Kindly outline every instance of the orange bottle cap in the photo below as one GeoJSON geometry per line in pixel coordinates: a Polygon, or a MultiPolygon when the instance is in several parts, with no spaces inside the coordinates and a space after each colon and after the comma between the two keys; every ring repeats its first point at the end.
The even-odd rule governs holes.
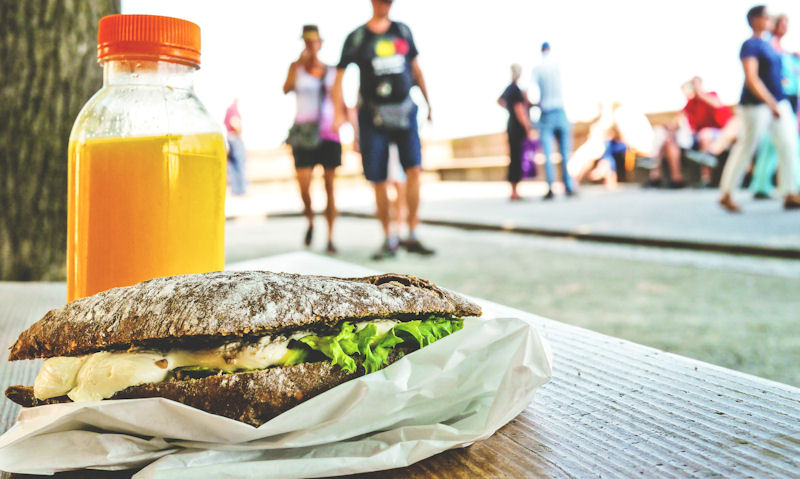
{"type": "Polygon", "coordinates": [[[97,44],[99,61],[121,58],[138,58],[184,62],[198,67],[200,63],[200,29],[198,25],[186,20],[164,16],[116,14],[104,17],[99,21],[98,40],[97,44]]]}

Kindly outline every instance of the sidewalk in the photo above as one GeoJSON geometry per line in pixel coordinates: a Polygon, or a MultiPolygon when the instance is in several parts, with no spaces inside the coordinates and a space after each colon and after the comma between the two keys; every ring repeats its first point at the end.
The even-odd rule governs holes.
{"type": "MultiPolygon", "coordinates": [[[[536,182],[522,183],[521,194],[529,200],[512,203],[507,200],[508,186],[502,182],[436,182],[423,185],[421,216],[424,223],[472,229],[496,230],[606,242],[680,248],[800,259],[800,212],[784,212],[778,200],[757,201],[744,191],[737,196],[744,209],[744,214],[732,215],[723,211],[716,203],[718,192],[714,190],[645,190],[637,186],[623,186],[611,192],[599,187],[584,187],[577,198],[557,197],[554,201],[546,202],[540,200],[545,191],[544,184],[536,182]]],[[[263,185],[243,198],[230,198],[226,209],[229,217],[297,214],[302,208],[297,190],[289,185],[263,185]]],[[[337,206],[343,216],[372,216],[374,212],[374,197],[367,183],[352,182],[340,187],[337,196],[337,206]]],[[[325,199],[317,184],[313,194],[316,212],[324,208],[325,199]]]]}

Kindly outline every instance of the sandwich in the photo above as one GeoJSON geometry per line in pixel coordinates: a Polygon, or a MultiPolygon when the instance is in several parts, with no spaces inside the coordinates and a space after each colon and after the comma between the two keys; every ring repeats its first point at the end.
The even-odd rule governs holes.
{"type": "Polygon", "coordinates": [[[253,271],[197,274],[158,278],[127,287],[111,289],[52,310],[18,337],[10,352],[9,361],[46,358],[32,386],[10,386],[5,395],[24,407],[67,402],[163,397],[212,413],[257,426],[302,402],[355,377],[377,371],[400,358],[462,329],[464,317],[481,315],[480,308],[467,299],[417,277],[391,274],[358,278],[339,278],[253,271]]]}

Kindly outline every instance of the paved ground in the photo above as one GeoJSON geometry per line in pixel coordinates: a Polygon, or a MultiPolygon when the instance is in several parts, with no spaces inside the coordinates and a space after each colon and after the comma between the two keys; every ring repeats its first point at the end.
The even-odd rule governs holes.
{"type": "MultiPolygon", "coordinates": [[[[382,239],[376,221],[344,218],[337,224],[336,237],[341,259],[387,271],[406,272],[426,277],[450,288],[555,319],[727,367],[800,386],[800,302],[800,261],[585,242],[496,232],[468,231],[447,227],[423,226],[420,235],[440,252],[430,259],[401,253],[396,259],[379,263],[367,259],[382,239]]],[[[229,221],[227,229],[227,262],[299,250],[305,226],[302,218],[269,218],[261,216],[229,221]]],[[[326,237],[318,233],[311,250],[323,251],[326,237]]],[[[323,219],[317,218],[317,231],[323,231],[323,219]]],[[[591,195],[587,193],[579,201],[589,202],[591,195]]],[[[507,204],[497,199],[498,209],[507,204]]],[[[287,203],[271,207],[291,207],[287,203]]],[[[539,208],[532,204],[521,208],[539,208]]]]}
{"type": "MultiPolygon", "coordinates": [[[[647,240],[702,243],[724,247],[737,246],[766,250],[777,250],[800,257],[800,212],[784,212],[779,200],[755,201],[746,193],[740,193],[739,198],[744,208],[744,214],[732,215],[721,210],[716,204],[717,192],[713,190],[644,190],[636,186],[626,186],[610,192],[598,187],[583,188],[577,198],[568,199],[562,196],[551,202],[544,202],[539,199],[545,190],[542,183],[524,183],[522,193],[530,200],[516,203],[507,202],[507,184],[498,182],[443,182],[424,184],[421,217],[425,220],[489,227],[569,234],[618,237],[624,240],[636,238],[647,240]]],[[[259,187],[247,198],[233,198],[228,208],[229,216],[263,215],[269,213],[299,212],[301,206],[293,184],[259,187]]],[[[374,209],[374,200],[368,187],[361,182],[342,187],[337,198],[340,211],[370,215],[374,209]]],[[[316,206],[324,207],[324,197],[317,187],[314,197],[316,206]]]]}

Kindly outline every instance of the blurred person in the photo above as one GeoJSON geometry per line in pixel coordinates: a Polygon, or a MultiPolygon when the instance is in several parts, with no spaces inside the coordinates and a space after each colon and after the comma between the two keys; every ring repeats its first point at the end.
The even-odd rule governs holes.
{"type": "Polygon", "coordinates": [[[717,166],[718,162],[717,155],[721,154],[733,141],[738,131],[738,122],[733,120],[733,110],[722,103],[715,91],[705,91],[701,78],[696,76],[681,86],[687,101],[682,111],[692,132],[693,144],[687,150],[687,158],[701,164],[701,179],[703,186],[711,184],[711,169],[717,166]]]}
{"type": "Polygon", "coordinates": [[[517,190],[518,184],[523,177],[522,158],[523,141],[532,136],[532,128],[529,113],[529,104],[524,94],[517,84],[521,76],[522,68],[519,64],[512,64],[511,69],[511,81],[497,101],[499,105],[508,110],[507,134],[508,138],[510,159],[508,169],[507,177],[511,187],[510,201],[517,201],[522,199],[517,190]]]}
{"type": "Polygon", "coordinates": [[[403,243],[407,251],[425,255],[433,254],[434,250],[423,246],[416,234],[420,196],[421,148],[417,122],[418,107],[410,97],[410,89],[415,85],[419,87],[428,107],[428,120],[431,121],[431,110],[426,87],[417,59],[418,51],[408,25],[389,19],[392,0],[372,0],[373,15],[369,21],[349,34],[344,44],[332,96],[337,106],[335,125],[341,125],[346,119],[342,87],[342,81],[346,67],[356,63],[360,72],[358,115],[359,142],[365,176],[373,185],[376,199],[377,212],[385,237],[383,244],[372,258],[377,260],[394,256],[400,244],[399,237],[391,231],[387,177],[390,143],[397,144],[400,161],[407,177],[406,190],[408,237],[403,243]]]}
{"type": "Polygon", "coordinates": [[[798,186],[795,181],[794,160],[798,153],[797,125],[790,102],[786,99],[781,85],[782,61],[780,55],[762,35],[772,29],[772,19],[768,16],[766,6],[758,5],[748,11],[746,17],[754,35],[742,44],[740,55],[745,77],[739,108],[743,126],[725,166],[720,183],[720,205],[729,212],[739,212],[741,207],[732,200],[732,189],[740,185],[744,171],[762,139],[769,133],[777,149],[780,165],[780,189],[784,196],[784,209],[800,209],[800,198],[797,194],[798,186]]]}
{"type": "Polygon", "coordinates": [[[800,93],[800,52],[790,52],[784,49],[782,45],[782,40],[788,31],[789,20],[787,15],[782,14],[775,17],[774,27],[772,33],[772,46],[782,57],[782,86],[784,94],[792,106],[793,111],[797,116],[798,110],[798,96],[800,93]]]}
{"type": "MultiPolygon", "coordinates": [[[[387,182],[390,191],[386,191],[389,198],[389,207],[390,229],[392,235],[400,238],[407,219],[406,176],[399,158],[399,152],[396,144],[392,142],[389,146],[389,158],[387,170],[387,182]]],[[[357,117],[357,112],[355,108],[347,108],[347,119],[353,124],[354,134],[354,151],[360,154],[357,117]]],[[[405,240],[399,240],[399,245],[404,247],[405,240]]]]}
{"type": "Polygon", "coordinates": [[[617,157],[629,155],[639,155],[645,152],[649,153],[652,148],[654,137],[652,125],[644,114],[618,102],[600,104],[598,118],[591,123],[589,136],[585,143],[578,148],[573,155],[573,160],[579,168],[576,178],[578,185],[587,178],[591,181],[602,181],[607,188],[615,188],[618,182],[617,157]]]}
{"type": "Polygon", "coordinates": [[[321,165],[324,170],[324,179],[327,202],[325,213],[328,230],[327,252],[334,255],[337,251],[333,239],[334,223],[337,215],[334,188],[336,168],[341,165],[342,149],[337,128],[334,128],[334,105],[329,94],[335,80],[335,69],[324,64],[317,56],[322,44],[317,25],[304,25],[302,32],[304,47],[298,60],[291,64],[283,89],[284,93],[295,92],[297,106],[295,119],[287,141],[292,147],[297,179],[308,225],[304,239],[304,245],[310,246],[313,238],[314,214],[311,202],[310,187],[314,166],[321,165]]]}
{"type": "MultiPolygon", "coordinates": [[[[796,116],[798,111],[798,94],[800,90],[800,54],[785,52],[781,42],[788,30],[788,17],[784,15],[778,15],[775,20],[771,42],[774,49],[781,54],[782,62],[782,91],[789,101],[796,116]]],[[[754,165],[750,189],[754,192],[754,199],[769,199],[774,188],[772,179],[777,167],[777,152],[770,138],[765,138],[759,147],[756,161],[754,165]]],[[[796,159],[794,167],[797,181],[800,182],[800,164],[796,159]]]]}
{"type": "Polygon", "coordinates": [[[680,123],[686,120],[679,117],[665,125],[659,126],[653,128],[654,136],[654,146],[650,156],[654,161],[653,165],[650,169],[649,178],[645,185],[649,187],[658,187],[662,186],[662,163],[666,161],[670,179],[666,186],[669,188],[683,188],[685,185],[681,164],[681,149],[676,138],[677,134],[681,129],[680,123]]]}
{"type": "Polygon", "coordinates": [[[245,171],[246,155],[245,146],[242,137],[242,122],[238,107],[238,98],[234,98],[232,104],[227,108],[225,116],[224,123],[227,133],[228,148],[227,161],[227,173],[228,183],[231,189],[231,193],[236,196],[240,196],[246,194],[246,182],[245,171]]]}
{"type": "Polygon", "coordinates": [[[660,163],[662,159],[666,159],[670,173],[669,188],[680,188],[685,186],[681,169],[681,149],[686,150],[686,157],[701,165],[701,183],[704,187],[712,182],[711,171],[718,163],[717,155],[721,154],[735,139],[738,128],[738,121],[734,118],[732,109],[721,102],[716,92],[704,90],[701,78],[696,76],[681,86],[687,102],[679,115],[666,126],[655,129],[658,139],[655,156],[656,166],[651,172],[649,185],[660,184],[661,168],[660,163]]]}
{"type": "Polygon", "coordinates": [[[561,166],[564,185],[567,196],[574,194],[574,188],[568,169],[568,162],[571,154],[572,144],[572,135],[571,126],[565,113],[562,95],[561,76],[559,65],[550,58],[551,47],[548,42],[544,42],[541,47],[542,62],[532,70],[532,83],[538,87],[539,97],[537,105],[541,109],[541,114],[538,124],[541,145],[545,156],[545,167],[548,186],[548,192],[543,199],[550,199],[554,197],[552,187],[555,177],[552,158],[554,140],[558,140],[561,157],[561,166]]]}

